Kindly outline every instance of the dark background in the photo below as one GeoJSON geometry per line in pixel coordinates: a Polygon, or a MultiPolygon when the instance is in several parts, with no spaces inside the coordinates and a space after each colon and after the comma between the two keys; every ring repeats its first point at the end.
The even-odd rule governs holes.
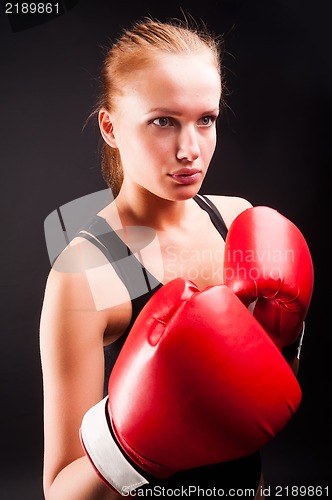
{"type": "Polygon", "coordinates": [[[1,433],[0,500],[42,500],[42,389],[39,350],[39,320],[46,278],[50,268],[44,233],[44,219],[56,208],[80,197],[105,188],[99,169],[98,130],[92,123],[82,131],[83,125],[97,98],[99,73],[103,55],[101,48],[133,21],[149,14],[162,20],[182,16],[180,7],[197,19],[203,19],[216,34],[224,34],[225,51],[224,62],[228,92],[226,97],[227,107],[219,124],[219,144],[203,188],[206,194],[230,194],[245,197],[253,203],[272,206],[292,220],[302,231],[312,252],[316,276],[315,289],[308,317],[299,378],[303,391],[303,402],[293,421],[263,450],[265,481],[271,487],[270,499],[275,497],[275,486],[328,486],[331,477],[330,442],[331,395],[328,370],[330,325],[323,327],[323,278],[325,242],[323,236],[327,230],[324,170],[330,165],[332,93],[331,47],[329,2],[313,2],[297,0],[205,0],[201,2],[167,1],[115,2],[104,0],[59,1],[63,13],[55,17],[6,16],[2,2],[0,19],[1,221],[0,381],[1,387],[1,433]]]}

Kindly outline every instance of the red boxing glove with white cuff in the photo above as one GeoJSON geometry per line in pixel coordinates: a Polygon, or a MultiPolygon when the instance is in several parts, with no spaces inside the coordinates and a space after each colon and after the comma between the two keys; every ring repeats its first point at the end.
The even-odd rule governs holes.
{"type": "Polygon", "coordinates": [[[178,278],[156,292],[140,313],[120,353],[109,379],[108,396],[85,414],[81,428],[81,442],[99,477],[113,490],[125,494],[149,482],[149,475],[158,478],[166,478],[178,471],[243,457],[258,450],[280,431],[292,417],[301,402],[301,390],[293,373],[272,341],[258,322],[226,285],[210,287],[201,291],[190,281],[178,278]]]}
{"type": "Polygon", "coordinates": [[[280,349],[294,343],[299,336],[309,307],[313,290],[313,266],[309,248],[300,230],[288,219],[272,208],[261,206],[256,206],[243,211],[232,223],[228,232],[225,245],[224,272],[224,282],[240,299],[247,306],[251,303],[255,302],[253,314],[280,349]]]}

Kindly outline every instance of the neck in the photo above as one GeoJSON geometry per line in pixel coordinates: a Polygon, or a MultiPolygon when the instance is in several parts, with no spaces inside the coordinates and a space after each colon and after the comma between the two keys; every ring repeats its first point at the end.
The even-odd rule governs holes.
{"type": "Polygon", "coordinates": [[[131,189],[123,185],[116,199],[116,204],[123,226],[136,225],[151,227],[157,230],[164,230],[171,226],[181,226],[186,216],[188,203],[189,200],[179,200],[174,201],[161,198],[151,192],[140,189],[131,189]]]}

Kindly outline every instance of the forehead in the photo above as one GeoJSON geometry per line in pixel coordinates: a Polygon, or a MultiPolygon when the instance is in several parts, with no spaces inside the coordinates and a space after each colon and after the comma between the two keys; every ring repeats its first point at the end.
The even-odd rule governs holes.
{"type": "Polygon", "coordinates": [[[196,54],[159,54],[151,60],[142,68],[138,70],[134,70],[126,81],[122,89],[122,97],[133,100],[140,101],[142,105],[154,107],[176,104],[189,104],[200,103],[209,107],[218,105],[221,94],[221,79],[218,70],[212,57],[209,53],[198,53],[196,54]]]}

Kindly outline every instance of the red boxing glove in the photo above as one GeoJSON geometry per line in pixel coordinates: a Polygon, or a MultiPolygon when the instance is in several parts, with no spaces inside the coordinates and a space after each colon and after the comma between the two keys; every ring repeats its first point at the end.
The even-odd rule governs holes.
{"type": "Polygon", "coordinates": [[[97,473],[108,486],[123,495],[148,482],[148,473],[158,478],[169,477],[177,471],[229,460],[245,456],[258,450],[280,431],[291,418],[300,404],[301,391],[295,376],[266,332],[242,303],[225,285],[210,287],[201,292],[192,282],[178,278],[157,291],[140,313],[122,349],[109,379],[109,395],[86,413],[81,426],[81,442],[97,473]]]}
{"type": "Polygon", "coordinates": [[[308,310],[313,290],[313,264],[308,246],[300,230],[290,221],[272,208],[261,206],[246,209],[232,223],[226,239],[224,265],[224,282],[240,299],[247,306],[256,300],[253,314],[268,333],[279,348],[292,344],[298,337],[308,310]]]}

